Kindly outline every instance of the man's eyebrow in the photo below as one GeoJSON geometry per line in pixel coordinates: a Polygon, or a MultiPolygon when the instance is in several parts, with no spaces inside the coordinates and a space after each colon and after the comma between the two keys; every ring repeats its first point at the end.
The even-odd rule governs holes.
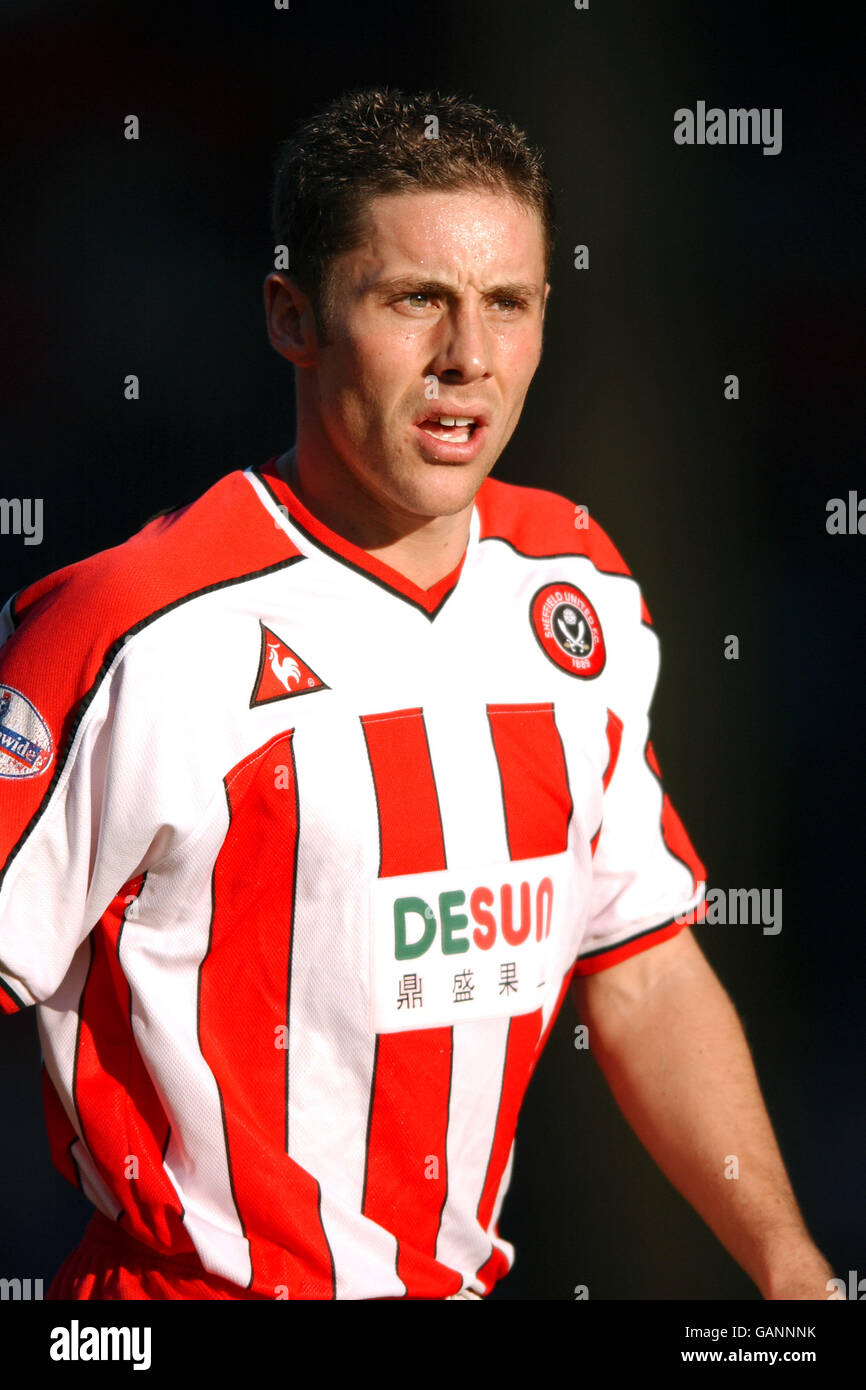
{"type": "MultiPolygon", "coordinates": [[[[454,286],[446,282],[409,274],[375,281],[368,285],[368,292],[381,296],[408,294],[421,294],[440,297],[452,297],[456,294],[454,286]]],[[[491,287],[483,292],[486,298],[507,299],[531,299],[540,295],[540,287],[536,284],[520,282],[508,282],[491,287]]]]}

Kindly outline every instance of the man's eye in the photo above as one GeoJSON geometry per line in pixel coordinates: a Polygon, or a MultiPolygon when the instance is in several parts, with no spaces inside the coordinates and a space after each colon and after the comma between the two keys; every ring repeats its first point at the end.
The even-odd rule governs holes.
{"type": "Polygon", "coordinates": [[[405,301],[414,307],[425,307],[430,301],[430,296],[423,292],[412,292],[404,297],[405,301]]]}
{"type": "Polygon", "coordinates": [[[507,298],[508,299],[500,299],[496,301],[496,306],[506,312],[513,312],[520,308],[522,303],[520,300],[507,298]]]}

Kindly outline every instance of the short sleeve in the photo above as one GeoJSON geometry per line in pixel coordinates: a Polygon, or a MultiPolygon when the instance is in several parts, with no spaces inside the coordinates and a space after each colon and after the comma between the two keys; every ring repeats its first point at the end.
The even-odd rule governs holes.
{"type": "Polygon", "coordinates": [[[12,599],[0,613],[0,1013],[12,1013],[46,1000],[59,988],[79,947],[145,856],[153,835],[132,791],[136,751],[125,730],[119,733],[119,711],[122,707],[122,651],[93,670],[93,659],[77,636],[73,611],[65,619],[66,646],[56,640],[58,615],[48,602],[39,610],[17,623],[12,599]]]}
{"type": "Polygon", "coordinates": [[[700,919],[707,874],[663,786],[661,771],[650,740],[650,709],[657,681],[660,656],[658,638],[648,621],[635,619],[624,627],[616,657],[620,671],[610,688],[607,718],[608,763],[604,778],[601,824],[594,841],[592,883],[588,921],[576,961],[575,974],[582,977],[603,970],[680,932],[690,912],[692,921],[700,919]]]}

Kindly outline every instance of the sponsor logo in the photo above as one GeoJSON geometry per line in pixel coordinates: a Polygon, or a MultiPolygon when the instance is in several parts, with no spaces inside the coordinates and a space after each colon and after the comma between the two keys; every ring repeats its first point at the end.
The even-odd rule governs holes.
{"type": "Polygon", "coordinates": [[[283,639],[278,636],[260,620],[261,642],[259,666],[250,701],[250,708],[299,695],[329,688],[283,639]]]}
{"type": "Polygon", "coordinates": [[[502,883],[497,894],[486,885],[477,886],[469,894],[462,888],[439,893],[437,900],[438,911],[422,898],[416,896],[400,897],[394,901],[394,929],[395,959],[399,961],[420,958],[433,946],[438,934],[443,954],[461,954],[470,950],[470,941],[481,950],[488,950],[494,946],[498,936],[511,946],[519,946],[529,938],[534,928],[535,939],[540,941],[550,933],[554,891],[552,879],[546,875],[535,885],[523,878],[519,884],[502,883]],[[519,899],[519,913],[515,915],[515,898],[519,899]]]}
{"type": "Polygon", "coordinates": [[[569,674],[584,678],[595,678],[603,669],[606,657],[604,640],[598,616],[594,608],[582,591],[567,583],[547,584],[535,594],[530,607],[530,617],[534,633],[542,649],[551,661],[569,674]]]}
{"type": "Polygon", "coordinates": [[[30,700],[19,691],[11,687],[0,685],[0,777],[21,778],[39,775],[47,769],[53,757],[53,741],[47,724],[30,700]]]}
{"type": "Polygon", "coordinates": [[[578,942],[572,939],[579,912],[572,857],[566,853],[464,869],[442,870],[378,879],[371,885],[372,955],[371,1024],[376,1033],[449,1025],[457,1022],[523,1014],[542,1007],[557,990],[570,944],[573,958],[578,942]]]}

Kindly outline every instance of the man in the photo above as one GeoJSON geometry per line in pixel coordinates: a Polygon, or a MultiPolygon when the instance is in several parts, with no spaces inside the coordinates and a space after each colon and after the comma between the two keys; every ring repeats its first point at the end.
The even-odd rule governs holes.
{"type": "Polygon", "coordinates": [[[514,1250],[498,1229],[523,1094],[570,983],[594,1053],[623,1111],[649,1151],[768,1298],[822,1298],[831,1269],[809,1237],[791,1192],[734,1010],[689,932],[675,920],[702,902],[705,872],[662,788],[647,729],[659,647],[636,583],[602,530],[563,498],[487,478],[515,427],[541,352],[553,229],[552,199],[539,156],[512,125],[460,100],[375,91],[340,99],[284,147],[274,192],[275,242],[289,250],[289,270],[268,275],[265,292],[270,342],[296,368],[297,445],[263,467],[230,473],[190,506],[155,519],[127,542],[26,588],[4,610],[0,1000],[6,1012],[36,1004],[43,1047],[45,1106],[55,1163],[98,1208],[87,1233],[52,1285],[51,1298],[483,1298],[510,1267],[514,1250]],[[739,1158],[739,1181],[724,1180],[728,1154],[739,1158]]]}

